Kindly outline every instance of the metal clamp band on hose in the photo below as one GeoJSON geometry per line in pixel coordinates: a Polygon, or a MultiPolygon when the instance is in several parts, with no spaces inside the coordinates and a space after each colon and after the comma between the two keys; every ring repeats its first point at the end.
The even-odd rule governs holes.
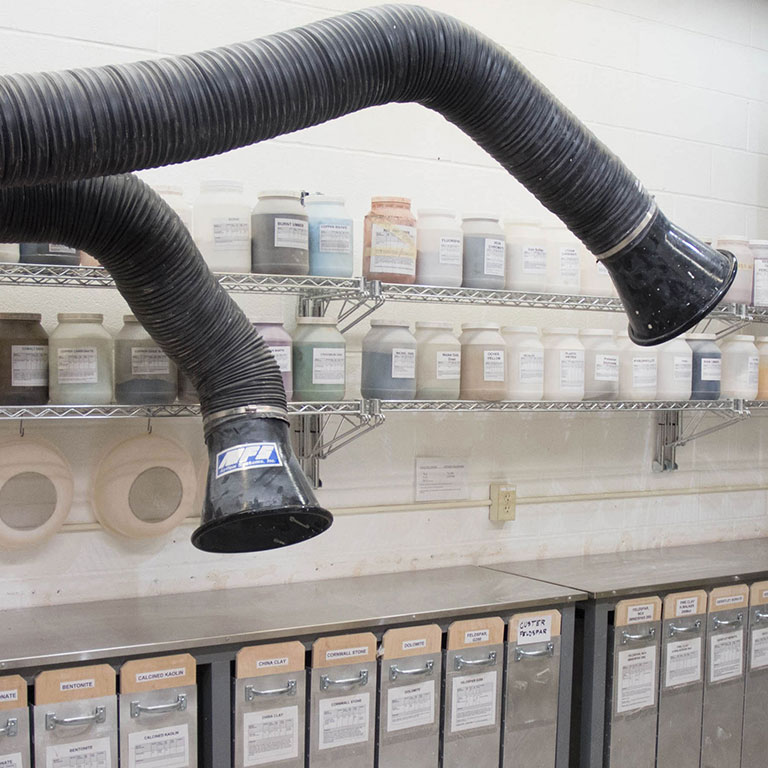
{"type": "Polygon", "coordinates": [[[654,202],[644,216],[640,223],[625,237],[617,244],[607,251],[595,256],[596,259],[603,260],[621,251],[640,236],[650,225],[658,212],[658,207],[654,202]]]}
{"type": "Polygon", "coordinates": [[[245,416],[252,418],[278,418],[288,422],[288,414],[287,410],[276,406],[255,405],[246,406],[214,412],[204,417],[203,422],[204,429],[206,432],[221,422],[245,416]]]}

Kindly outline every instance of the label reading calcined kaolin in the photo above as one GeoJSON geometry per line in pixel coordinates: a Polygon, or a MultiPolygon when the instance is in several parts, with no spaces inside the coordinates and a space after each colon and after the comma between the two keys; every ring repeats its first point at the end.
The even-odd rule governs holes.
{"type": "Polygon", "coordinates": [[[278,452],[276,442],[260,442],[239,445],[219,452],[216,459],[216,477],[218,478],[234,472],[266,467],[281,466],[282,462],[278,452]]]}

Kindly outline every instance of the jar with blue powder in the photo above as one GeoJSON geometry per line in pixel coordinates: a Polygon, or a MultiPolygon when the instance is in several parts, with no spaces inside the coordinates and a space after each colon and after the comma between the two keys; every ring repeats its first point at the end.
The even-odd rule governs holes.
{"type": "Polygon", "coordinates": [[[341,277],[350,277],[353,273],[353,221],[346,211],[344,197],[314,194],[305,197],[304,204],[309,220],[309,274],[318,276],[341,277]]]}

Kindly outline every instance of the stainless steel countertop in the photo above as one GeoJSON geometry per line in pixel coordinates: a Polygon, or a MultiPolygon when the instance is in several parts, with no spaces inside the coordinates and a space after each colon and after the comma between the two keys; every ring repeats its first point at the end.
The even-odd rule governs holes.
{"type": "Polygon", "coordinates": [[[588,593],[591,598],[600,599],[640,594],[655,591],[665,591],[753,580],[768,575],[768,539],[760,539],[724,542],[629,552],[533,561],[509,562],[484,566],[496,571],[539,579],[555,584],[565,585],[588,593]]]}
{"type": "Polygon", "coordinates": [[[250,588],[233,589],[3,611],[0,615],[0,671],[176,650],[190,650],[409,623],[560,604],[587,598],[579,590],[472,566],[250,588]]]}

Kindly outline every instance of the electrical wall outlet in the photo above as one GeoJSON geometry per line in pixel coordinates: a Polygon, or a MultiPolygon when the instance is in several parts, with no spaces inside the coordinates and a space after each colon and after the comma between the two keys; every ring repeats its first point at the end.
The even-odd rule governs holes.
{"type": "Polygon", "coordinates": [[[499,522],[514,521],[516,516],[516,486],[505,483],[492,483],[490,486],[490,495],[491,503],[489,516],[491,521],[499,522]]]}

